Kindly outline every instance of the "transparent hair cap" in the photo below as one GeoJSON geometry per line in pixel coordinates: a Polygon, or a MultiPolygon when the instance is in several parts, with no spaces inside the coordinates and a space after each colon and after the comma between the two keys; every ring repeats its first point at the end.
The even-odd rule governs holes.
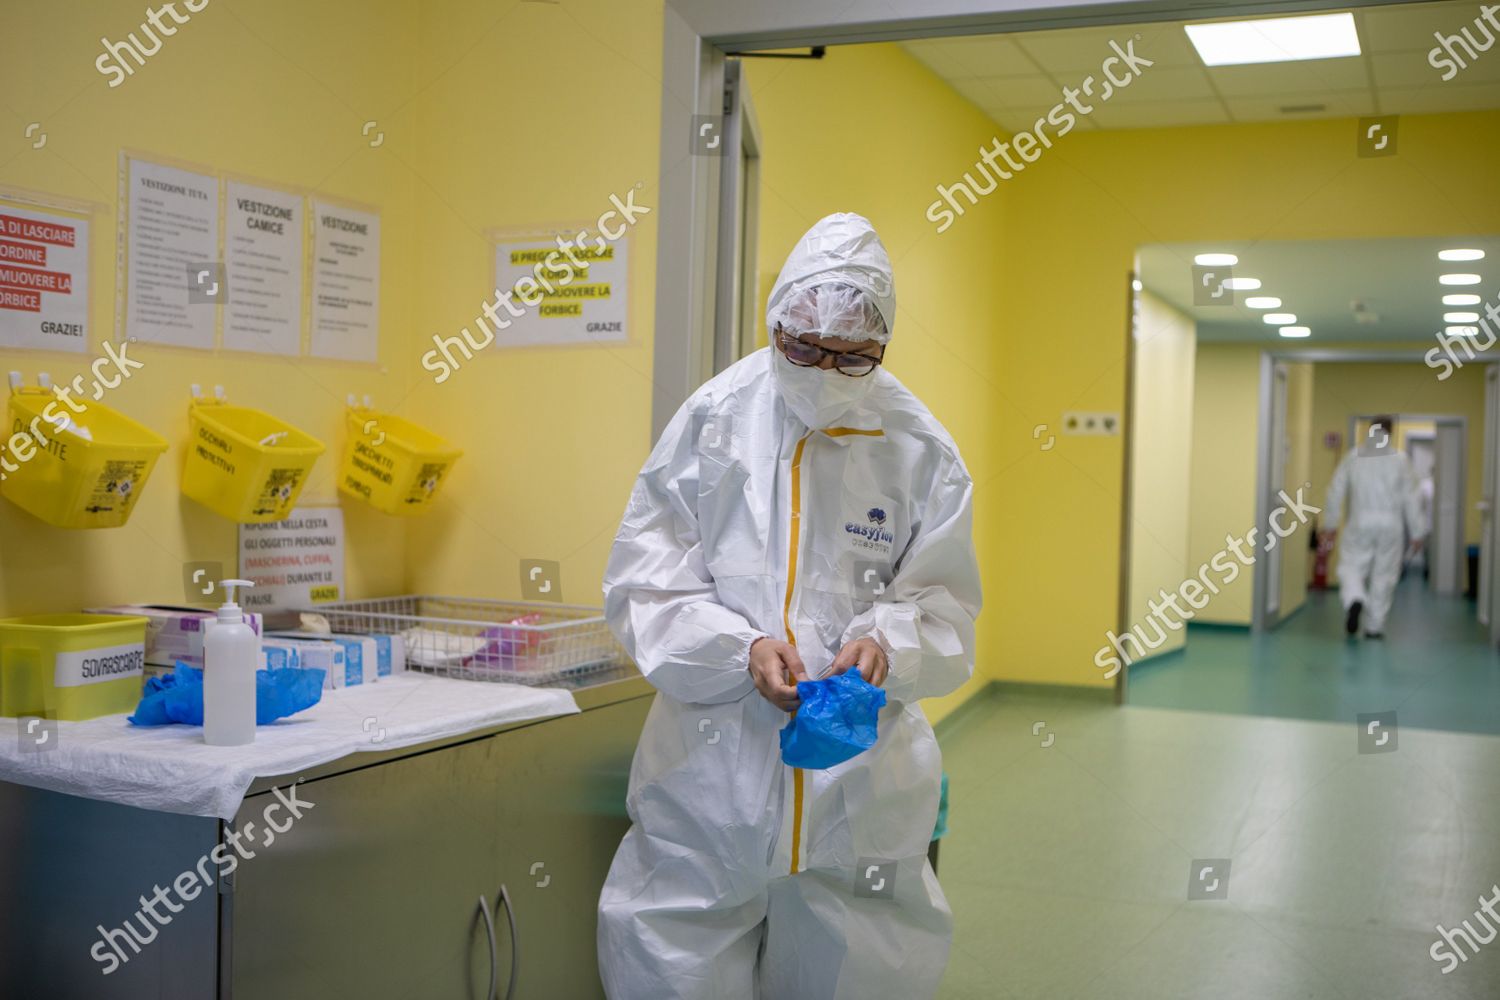
{"type": "Polygon", "coordinates": [[[820,337],[862,341],[889,342],[889,332],[880,311],[867,293],[848,284],[826,284],[809,287],[793,294],[778,305],[768,316],[769,329],[773,332],[778,324],[793,336],[816,332],[820,337]]]}
{"type": "Polygon", "coordinates": [[[795,334],[814,333],[827,337],[888,343],[893,330],[896,306],[892,268],[888,254],[868,219],[853,213],[835,213],[816,222],[792,248],[773,287],[765,308],[768,333],[778,325],[795,334]]]}

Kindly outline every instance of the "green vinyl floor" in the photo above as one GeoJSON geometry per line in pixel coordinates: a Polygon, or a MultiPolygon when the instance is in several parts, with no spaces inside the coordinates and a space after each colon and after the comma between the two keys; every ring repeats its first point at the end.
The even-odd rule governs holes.
{"type": "MultiPolygon", "coordinates": [[[[1214,702],[1215,711],[1112,705],[1066,697],[992,694],[944,727],[941,739],[950,785],[949,835],[942,841],[938,872],[955,916],[955,934],[941,1000],[1108,998],[1112,1000],[1348,998],[1352,1000],[1500,998],[1500,939],[1474,948],[1448,975],[1430,955],[1438,923],[1450,929],[1466,920],[1483,936],[1478,900],[1500,889],[1500,736],[1415,727],[1408,719],[1446,719],[1449,729],[1483,729],[1476,715],[1432,691],[1438,659],[1396,637],[1385,651],[1347,652],[1338,637],[1320,638],[1316,613],[1304,615],[1296,658],[1265,650],[1201,688],[1185,681],[1156,684],[1161,700],[1214,702]],[[1398,737],[1390,751],[1360,753],[1352,710],[1399,704],[1398,737]],[[1188,899],[1196,877],[1210,861],[1221,899],[1188,899]],[[1242,676],[1258,669],[1286,677],[1297,698],[1242,676]]],[[[1490,689],[1470,678],[1470,694],[1490,689]]]]}
{"type": "Polygon", "coordinates": [[[1138,663],[1130,669],[1127,700],[1131,705],[1314,720],[1352,721],[1357,714],[1396,710],[1399,726],[1500,735],[1500,656],[1487,644],[1485,630],[1475,619],[1473,601],[1434,596],[1419,577],[1411,577],[1399,585],[1383,640],[1349,639],[1343,630],[1343,611],[1336,592],[1310,591],[1306,605],[1270,632],[1255,634],[1246,629],[1189,625],[1186,649],[1138,663]]]}

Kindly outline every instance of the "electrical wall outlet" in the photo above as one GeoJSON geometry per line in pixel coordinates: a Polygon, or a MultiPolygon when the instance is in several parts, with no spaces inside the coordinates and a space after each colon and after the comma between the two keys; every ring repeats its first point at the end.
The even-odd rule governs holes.
{"type": "Polygon", "coordinates": [[[1118,413],[1108,412],[1088,412],[1070,411],[1063,414],[1063,433],[1069,435],[1119,435],[1121,421],[1118,413]]]}

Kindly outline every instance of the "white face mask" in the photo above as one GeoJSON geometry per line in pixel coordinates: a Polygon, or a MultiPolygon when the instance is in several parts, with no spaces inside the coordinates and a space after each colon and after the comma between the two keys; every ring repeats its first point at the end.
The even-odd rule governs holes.
{"type": "Polygon", "coordinates": [[[875,373],[857,378],[843,375],[836,371],[795,365],[779,350],[773,347],[773,376],[778,390],[789,408],[810,429],[823,429],[835,425],[867,396],[875,381],[875,373]]]}

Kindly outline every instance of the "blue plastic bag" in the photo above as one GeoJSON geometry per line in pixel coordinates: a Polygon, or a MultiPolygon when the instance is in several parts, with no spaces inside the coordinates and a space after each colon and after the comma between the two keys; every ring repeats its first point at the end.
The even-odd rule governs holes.
{"type": "Polygon", "coordinates": [[[844,762],[873,746],[876,742],[878,713],[886,703],[886,692],[866,682],[856,667],[845,673],[815,681],[803,681],[796,684],[801,706],[788,724],[780,732],[781,759],[789,766],[810,769],[825,769],[844,762]]]}
{"type": "MultiPolygon", "coordinates": [[[[203,671],[179,661],[173,673],[151,678],[146,682],[144,695],[135,713],[127,719],[134,726],[149,726],[180,724],[202,726],[204,717],[203,671]]],[[[265,725],[309,708],[321,701],[325,671],[320,669],[285,668],[273,671],[259,670],[256,674],[256,724],[265,725]]]]}

